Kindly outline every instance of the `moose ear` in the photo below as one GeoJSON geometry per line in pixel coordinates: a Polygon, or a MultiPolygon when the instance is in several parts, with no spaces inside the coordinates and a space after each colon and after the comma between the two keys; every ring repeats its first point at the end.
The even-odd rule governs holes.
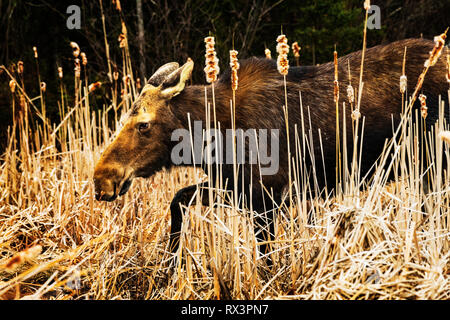
{"type": "Polygon", "coordinates": [[[156,87],[160,86],[169,75],[176,70],[179,69],[179,64],[175,62],[170,62],[160,67],[151,77],[148,81],[147,84],[149,84],[155,87],[156,87]]]}
{"type": "Polygon", "coordinates": [[[193,59],[188,58],[186,63],[181,67],[174,71],[169,75],[167,77],[164,81],[161,86],[161,90],[160,95],[165,98],[169,99],[179,94],[184,90],[186,81],[191,77],[192,72],[194,64],[193,59]]]}

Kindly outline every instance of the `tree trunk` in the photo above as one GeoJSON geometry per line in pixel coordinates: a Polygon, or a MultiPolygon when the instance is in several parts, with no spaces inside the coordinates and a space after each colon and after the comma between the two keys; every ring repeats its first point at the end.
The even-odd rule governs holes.
{"type": "Polygon", "coordinates": [[[137,39],[138,41],[139,55],[139,71],[142,83],[145,83],[146,72],[145,61],[145,43],[144,28],[144,24],[142,6],[142,0],[136,0],[137,16],[137,21],[138,25],[137,27],[138,31],[138,35],[137,39]]]}

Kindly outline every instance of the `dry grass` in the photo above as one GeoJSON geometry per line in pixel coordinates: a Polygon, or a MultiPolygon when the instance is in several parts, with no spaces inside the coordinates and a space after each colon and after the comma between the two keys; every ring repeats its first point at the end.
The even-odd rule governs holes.
{"type": "MultiPolygon", "coordinates": [[[[202,207],[198,204],[186,209],[178,258],[183,262],[176,264],[173,255],[167,251],[169,231],[169,204],[176,191],[182,188],[205,180],[203,173],[193,168],[179,168],[158,173],[150,179],[137,179],[128,193],[113,203],[95,202],[92,178],[94,165],[104,147],[120,128],[120,116],[126,113],[136,94],[133,76],[125,77],[121,83],[114,80],[113,103],[97,113],[92,111],[89,102],[88,82],[77,77],[76,105],[69,108],[66,100],[61,100],[61,123],[50,124],[43,114],[45,99],[40,99],[42,105],[38,108],[23,90],[19,79],[10,74],[16,85],[14,95],[21,103],[15,107],[19,115],[10,131],[10,145],[1,159],[0,186],[0,299],[213,299],[222,298],[245,299],[450,299],[450,230],[449,185],[441,175],[443,169],[437,160],[450,161],[448,147],[437,136],[447,127],[442,116],[430,134],[426,135],[406,116],[397,133],[405,137],[398,142],[392,141],[378,161],[397,171],[395,182],[389,182],[383,166],[379,165],[370,179],[359,178],[356,155],[349,165],[344,158],[344,166],[342,188],[334,197],[323,197],[308,201],[306,192],[315,188],[297,177],[303,164],[297,160],[292,163],[293,195],[290,209],[280,208],[276,225],[276,238],[272,243],[273,266],[269,268],[259,254],[253,230],[253,212],[237,207],[232,195],[211,189],[211,197],[218,195],[216,206],[202,207]],[[411,161],[418,151],[417,140],[425,140],[426,162],[411,161]],[[39,124],[31,129],[29,118],[31,114],[39,124]],[[314,217],[314,224],[308,223],[308,214],[314,217]]],[[[125,46],[123,74],[133,75],[125,46]]],[[[444,109],[443,103],[439,106],[428,107],[444,109]]]]}

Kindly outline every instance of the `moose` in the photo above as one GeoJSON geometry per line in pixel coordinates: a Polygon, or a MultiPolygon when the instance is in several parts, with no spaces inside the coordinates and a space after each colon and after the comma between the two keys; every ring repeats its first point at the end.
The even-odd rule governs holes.
{"type": "MultiPolygon", "coordinates": [[[[315,161],[317,183],[322,187],[326,184],[332,190],[336,178],[336,106],[334,100],[334,62],[315,66],[291,67],[285,79],[277,71],[276,61],[270,59],[253,57],[241,61],[238,73],[239,85],[235,93],[235,128],[250,129],[279,129],[279,167],[277,173],[270,175],[260,175],[260,166],[250,163],[241,166],[237,184],[235,184],[232,164],[222,164],[220,173],[230,189],[237,185],[238,191],[254,211],[261,214],[255,215],[256,239],[260,241],[274,237],[274,208],[282,202],[284,189],[288,183],[288,164],[289,154],[295,154],[295,131],[303,125],[306,132],[312,131],[314,145],[313,156],[324,161],[315,161]],[[300,99],[304,108],[308,107],[309,121],[302,121],[300,99]],[[283,108],[287,100],[288,122],[283,108]],[[288,150],[287,138],[288,131],[291,144],[288,150]],[[263,196],[269,189],[271,196],[263,196]],[[318,132],[319,128],[321,133],[321,141],[318,132]]],[[[169,168],[175,165],[171,159],[171,151],[176,143],[170,139],[173,130],[188,129],[189,121],[201,121],[205,129],[208,119],[210,127],[214,127],[213,118],[207,118],[205,112],[205,102],[215,106],[217,119],[222,131],[232,128],[232,90],[230,84],[231,70],[226,70],[214,84],[214,102],[212,98],[212,85],[187,85],[195,64],[190,58],[183,66],[173,62],[160,67],[148,81],[137,98],[120,132],[104,151],[95,167],[94,176],[96,200],[112,201],[129,191],[132,180],[137,177],[150,177],[164,167],[169,168]]],[[[362,92],[360,114],[365,117],[364,144],[361,150],[362,154],[361,173],[368,172],[381,153],[386,139],[391,138],[393,121],[399,123],[402,111],[402,97],[399,91],[399,80],[402,74],[404,51],[407,47],[405,74],[408,79],[407,93],[412,93],[435,42],[423,39],[407,39],[388,44],[368,48],[365,53],[363,80],[365,85],[362,92]]],[[[188,206],[197,189],[207,187],[207,181],[197,185],[188,186],[177,192],[170,205],[171,223],[169,247],[173,253],[177,250],[183,218],[182,206],[188,206]]],[[[428,105],[436,107],[439,95],[445,97],[448,89],[445,60],[441,58],[436,65],[429,69],[421,92],[428,97],[428,105]]],[[[358,83],[363,52],[359,51],[339,58],[338,63],[340,97],[346,98],[346,89],[349,84],[349,69],[354,84],[358,83]]],[[[438,118],[438,108],[430,108],[426,122],[432,125],[438,118]]],[[[211,182],[215,183],[217,170],[208,171],[208,166],[202,165],[211,182]]],[[[203,191],[202,204],[209,205],[208,193],[203,191]]],[[[352,136],[352,127],[347,125],[347,138],[352,136]]],[[[263,254],[268,249],[268,245],[261,245],[260,250],[263,254]]],[[[346,112],[346,122],[351,123],[350,112],[346,112]]],[[[444,57],[449,53],[446,47],[443,53],[444,57]]]]}

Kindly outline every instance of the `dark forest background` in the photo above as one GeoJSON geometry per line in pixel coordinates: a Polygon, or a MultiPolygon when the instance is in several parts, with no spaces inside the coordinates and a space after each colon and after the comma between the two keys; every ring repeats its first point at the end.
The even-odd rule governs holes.
{"type": "MultiPolygon", "coordinates": [[[[100,81],[104,84],[91,102],[96,108],[108,103],[108,71],[101,18],[100,1],[102,1],[112,61],[120,67],[122,56],[117,38],[121,32],[121,15],[127,26],[133,67],[137,77],[148,77],[161,65],[170,61],[184,62],[188,56],[196,62],[193,78],[194,83],[204,83],[203,67],[204,63],[204,37],[210,34],[215,36],[221,71],[229,64],[228,52],[234,44],[240,59],[254,55],[262,56],[267,46],[275,58],[275,40],[282,29],[291,43],[297,41],[302,48],[300,61],[303,66],[331,61],[335,44],[340,56],[361,49],[364,14],[362,0],[284,0],[277,1],[255,0],[188,0],[184,1],[144,0],[121,0],[122,12],[117,11],[112,0],[0,0],[0,65],[4,65],[12,70],[20,60],[25,65],[24,82],[27,91],[31,98],[39,95],[36,64],[32,47],[36,45],[39,55],[39,70],[41,78],[47,85],[46,97],[48,116],[57,120],[59,92],[58,65],[64,68],[64,82],[70,93],[73,86],[73,57],[70,42],[75,40],[88,57],[88,75],[91,82],[100,81]],[[69,30],[66,26],[66,21],[69,16],[66,12],[68,5],[79,5],[81,9],[81,30],[69,30]],[[144,34],[139,35],[138,18],[143,20],[144,34]]],[[[450,24],[450,0],[379,0],[371,2],[381,7],[381,30],[368,30],[368,47],[410,37],[423,37],[431,39],[445,30],[450,24]]],[[[3,150],[8,125],[11,121],[11,95],[8,84],[10,79],[0,71],[0,150],[3,150]]]]}

